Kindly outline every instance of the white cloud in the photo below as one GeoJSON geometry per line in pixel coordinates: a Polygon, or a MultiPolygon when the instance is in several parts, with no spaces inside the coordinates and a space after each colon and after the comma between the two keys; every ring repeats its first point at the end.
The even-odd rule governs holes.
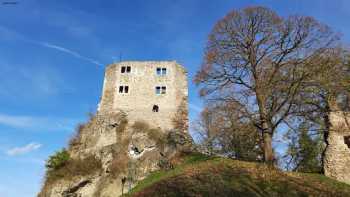
{"type": "Polygon", "coordinates": [[[20,147],[15,147],[6,151],[6,154],[10,156],[15,156],[28,153],[38,149],[43,146],[41,145],[43,144],[35,143],[37,142],[34,142],[30,143],[24,146],[20,147]]]}
{"type": "Polygon", "coordinates": [[[80,120],[76,119],[62,118],[58,118],[50,117],[52,118],[43,117],[31,116],[11,115],[0,113],[0,125],[16,128],[29,130],[44,131],[73,131],[75,126],[80,120]]]}
{"type": "Polygon", "coordinates": [[[38,121],[36,121],[35,118],[28,116],[13,116],[4,114],[0,114],[0,124],[13,127],[20,128],[24,128],[33,126],[33,124],[38,121]]]}
{"type": "Polygon", "coordinates": [[[48,48],[57,50],[71,55],[75,57],[89,62],[95,64],[99,66],[102,66],[102,64],[95,60],[87,57],[83,56],[77,52],[71,50],[60,46],[44,42],[40,42],[36,43],[42,46],[48,48]]]}

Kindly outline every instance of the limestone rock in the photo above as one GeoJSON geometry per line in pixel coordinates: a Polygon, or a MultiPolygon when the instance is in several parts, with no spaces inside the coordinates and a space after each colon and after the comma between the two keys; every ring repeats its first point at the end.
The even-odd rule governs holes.
{"type": "Polygon", "coordinates": [[[57,181],[45,184],[44,188],[39,196],[42,197],[89,197],[93,196],[100,197],[115,197],[125,193],[136,185],[138,181],[142,180],[151,172],[163,168],[170,168],[171,166],[168,161],[178,152],[188,152],[195,151],[192,138],[186,132],[175,130],[163,131],[146,127],[143,129],[134,130],[132,126],[127,124],[126,118],[120,114],[98,114],[87,123],[81,130],[76,140],[69,149],[70,154],[72,158],[87,158],[92,155],[100,161],[102,165],[102,169],[98,173],[85,176],[75,177],[70,180],[58,179],[57,181]],[[153,132],[151,136],[150,132],[153,132]]]}

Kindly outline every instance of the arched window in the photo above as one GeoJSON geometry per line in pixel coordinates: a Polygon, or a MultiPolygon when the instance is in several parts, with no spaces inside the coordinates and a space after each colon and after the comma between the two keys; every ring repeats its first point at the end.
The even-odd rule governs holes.
{"type": "Polygon", "coordinates": [[[158,112],[159,110],[159,106],[157,105],[153,105],[152,111],[154,112],[158,112]]]}

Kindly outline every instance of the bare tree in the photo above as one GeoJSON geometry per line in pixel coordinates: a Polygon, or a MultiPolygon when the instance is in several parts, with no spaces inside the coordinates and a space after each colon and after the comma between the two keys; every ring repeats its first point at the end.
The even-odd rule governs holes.
{"type": "MultiPolygon", "coordinates": [[[[298,118],[312,125],[311,129],[313,133],[322,135],[326,146],[328,146],[328,137],[331,126],[330,115],[331,112],[342,111],[342,112],[349,111],[350,104],[349,100],[350,96],[350,56],[349,51],[339,48],[328,49],[326,53],[321,58],[322,64],[318,64],[322,72],[317,72],[312,79],[302,84],[302,89],[298,96],[297,103],[298,109],[295,114],[298,118]]],[[[292,124],[287,124],[290,128],[295,130],[292,124]]],[[[322,155],[324,157],[325,150],[324,148],[322,155]]]]}
{"type": "Polygon", "coordinates": [[[276,130],[290,115],[294,111],[296,97],[302,88],[301,84],[313,77],[315,72],[323,72],[318,68],[321,58],[327,49],[336,45],[338,38],[329,28],[310,17],[300,16],[281,17],[271,10],[263,7],[249,7],[241,10],[233,10],[216,24],[209,37],[202,65],[196,76],[195,81],[201,88],[201,95],[208,99],[214,99],[232,100],[241,106],[238,110],[244,110],[246,118],[248,118],[261,134],[264,153],[264,160],[268,163],[274,163],[274,154],[272,146],[272,139],[276,130]]]}
{"type": "Polygon", "coordinates": [[[259,145],[259,138],[258,133],[253,130],[257,129],[251,125],[239,110],[235,110],[237,106],[235,103],[228,101],[219,102],[215,101],[206,103],[206,107],[202,112],[194,130],[198,133],[201,138],[200,144],[205,152],[210,155],[217,154],[237,159],[253,161],[261,160],[261,148],[259,145]]]}

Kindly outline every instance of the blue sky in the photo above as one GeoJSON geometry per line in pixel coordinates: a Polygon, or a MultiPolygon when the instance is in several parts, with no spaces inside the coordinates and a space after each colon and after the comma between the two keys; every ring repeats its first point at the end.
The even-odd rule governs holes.
{"type": "Polygon", "coordinates": [[[310,15],[331,26],[334,30],[342,33],[344,41],[350,43],[350,1],[344,0],[325,1],[281,0],[250,1],[244,0],[127,0],[94,1],[72,0],[51,1],[47,0],[17,0],[17,5],[4,5],[5,0],[0,0],[0,197],[34,197],[40,188],[44,172],[44,160],[53,152],[65,146],[77,123],[85,120],[87,112],[95,110],[101,93],[105,65],[119,60],[120,53],[123,60],[175,60],[184,65],[189,71],[190,118],[194,121],[201,107],[201,102],[197,95],[197,90],[191,81],[200,64],[207,37],[214,23],[232,9],[236,9],[251,5],[262,5],[270,7],[283,16],[294,14],[310,15]]]}

